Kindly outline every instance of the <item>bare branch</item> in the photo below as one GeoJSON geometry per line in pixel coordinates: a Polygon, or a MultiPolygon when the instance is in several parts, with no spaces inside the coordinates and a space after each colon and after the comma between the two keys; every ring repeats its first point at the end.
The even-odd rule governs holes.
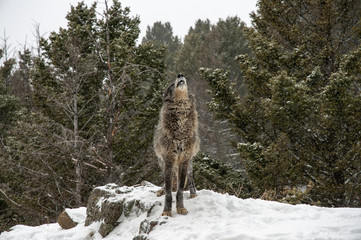
{"type": "Polygon", "coordinates": [[[13,200],[9,198],[5,192],[1,189],[0,190],[0,191],[6,198],[7,199],[12,203],[16,205],[17,206],[23,206],[17,203],[13,200]]]}

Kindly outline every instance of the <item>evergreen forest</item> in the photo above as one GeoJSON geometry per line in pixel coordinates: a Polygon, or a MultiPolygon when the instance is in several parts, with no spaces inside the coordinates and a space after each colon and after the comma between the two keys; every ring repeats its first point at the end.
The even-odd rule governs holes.
{"type": "Polygon", "coordinates": [[[195,184],[198,189],[209,189],[243,198],[259,198],[293,204],[307,204],[331,207],[361,207],[361,2],[357,0],[258,0],[257,11],[251,14],[252,26],[248,26],[236,15],[212,23],[207,19],[198,19],[185,36],[176,36],[170,23],[157,22],[148,27],[144,38],[140,39],[139,17],[133,17],[129,8],[122,5],[120,0],[105,1],[101,13],[96,2],[90,6],[82,2],[70,8],[66,16],[67,26],[42,37],[38,28],[35,47],[25,45],[14,54],[9,55],[9,45],[5,36],[0,45],[0,232],[18,224],[37,225],[56,221],[57,216],[66,208],[85,206],[92,188],[109,183],[124,185],[134,185],[146,180],[158,185],[162,185],[162,175],[153,148],[153,134],[162,102],[162,93],[180,72],[187,78],[189,87],[197,102],[202,152],[193,160],[195,184]]]}

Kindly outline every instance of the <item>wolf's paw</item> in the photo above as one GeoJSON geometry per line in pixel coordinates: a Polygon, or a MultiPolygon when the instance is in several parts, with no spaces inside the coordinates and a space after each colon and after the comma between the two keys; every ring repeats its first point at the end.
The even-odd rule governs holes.
{"type": "Polygon", "coordinates": [[[165,211],[160,215],[163,216],[167,216],[171,217],[171,211],[165,211]]]}
{"type": "Polygon", "coordinates": [[[198,196],[197,195],[195,192],[194,194],[190,194],[190,198],[194,198],[198,196]]]}
{"type": "Polygon", "coordinates": [[[164,189],[164,188],[161,189],[156,192],[156,193],[158,197],[159,197],[163,195],[164,195],[165,190],[164,189]]]}
{"type": "Polygon", "coordinates": [[[177,209],[177,213],[182,215],[186,215],[188,213],[187,209],[183,208],[184,207],[180,207],[178,208],[177,209]]]}

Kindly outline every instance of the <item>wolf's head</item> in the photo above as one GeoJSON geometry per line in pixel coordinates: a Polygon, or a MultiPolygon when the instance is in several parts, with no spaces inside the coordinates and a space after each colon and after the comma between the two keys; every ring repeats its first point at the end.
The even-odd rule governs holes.
{"type": "Polygon", "coordinates": [[[183,75],[184,74],[178,74],[178,76],[175,81],[175,84],[176,88],[180,88],[182,89],[187,88],[187,81],[183,75]]]}
{"type": "Polygon", "coordinates": [[[174,101],[185,100],[189,98],[188,94],[188,90],[187,81],[185,77],[181,74],[178,74],[177,78],[176,78],[174,83],[173,83],[168,87],[164,93],[164,101],[174,101]]]}
{"type": "Polygon", "coordinates": [[[189,98],[188,94],[188,90],[187,81],[185,77],[181,74],[178,74],[178,76],[175,81],[174,86],[175,86],[174,95],[174,99],[175,101],[180,100],[185,100],[189,98]]]}

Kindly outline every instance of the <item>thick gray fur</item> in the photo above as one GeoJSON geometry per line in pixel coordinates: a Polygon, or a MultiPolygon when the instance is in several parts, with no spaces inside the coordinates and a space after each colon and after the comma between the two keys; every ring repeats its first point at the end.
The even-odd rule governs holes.
{"type": "Polygon", "coordinates": [[[183,199],[183,191],[185,186],[186,178],[190,188],[191,197],[196,196],[193,179],[192,168],[192,159],[199,152],[200,140],[198,134],[198,117],[196,109],[194,96],[188,93],[187,81],[182,75],[178,75],[174,83],[167,88],[163,96],[163,105],[161,109],[158,125],[156,127],[154,139],[154,146],[155,152],[158,158],[159,164],[163,171],[165,184],[164,188],[165,192],[165,203],[162,215],[171,216],[172,202],[172,187],[173,173],[177,178],[177,186],[176,203],[177,213],[186,215],[188,211],[184,208],[183,199]]]}

